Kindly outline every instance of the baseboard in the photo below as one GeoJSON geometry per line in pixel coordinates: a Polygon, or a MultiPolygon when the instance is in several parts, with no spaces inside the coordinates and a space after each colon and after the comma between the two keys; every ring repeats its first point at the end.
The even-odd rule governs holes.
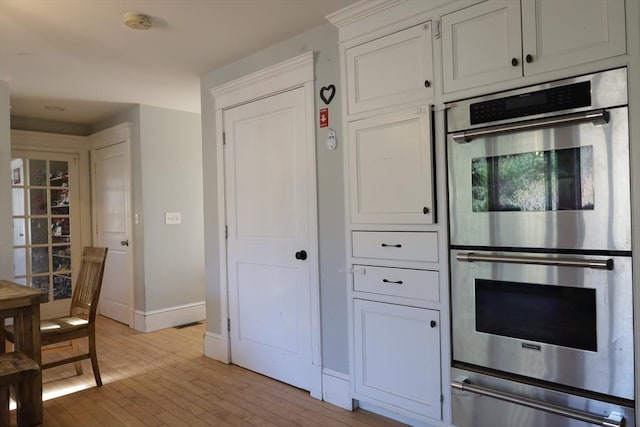
{"type": "Polygon", "coordinates": [[[148,311],[146,312],[138,310],[134,311],[134,330],[141,332],[150,332],[173,327],[204,320],[206,318],[205,303],[204,301],[201,302],[171,307],[159,310],[148,311]]]}
{"type": "Polygon", "coordinates": [[[350,380],[347,374],[342,373],[328,369],[324,369],[322,373],[322,388],[323,400],[334,405],[350,411],[354,409],[353,399],[350,396],[350,380]]]}
{"type": "Polygon", "coordinates": [[[214,332],[206,331],[204,338],[204,355],[207,357],[212,358],[226,364],[230,364],[230,350],[228,338],[214,332]]]}
{"type": "Polygon", "coordinates": [[[396,411],[388,409],[363,401],[358,401],[358,407],[362,409],[385,417],[413,427],[442,427],[443,425],[441,422],[435,421],[426,422],[426,421],[413,418],[396,411]]]}

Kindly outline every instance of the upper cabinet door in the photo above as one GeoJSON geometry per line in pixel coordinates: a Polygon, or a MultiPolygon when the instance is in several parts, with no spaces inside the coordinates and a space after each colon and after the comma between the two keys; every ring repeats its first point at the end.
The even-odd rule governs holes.
{"type": "Polygon", "coordinates": [[[488,1],[442,16],[442,37],[444,92],[451,92],[472,87],[514,79],[522,76],[521,55],[521,35],[520,2],[512,0],[488,1]]]}
{"type": "Polygon", "coordinates": [[[522,0],[523,51],[525,75],[535,74],[589,62],[626,53],[625,9],[624,0],[522,0]]]}
{"type": "Polygon", "coordinates": [[[428,22],[351,48],[346,50],[346,65],[348,96],[348,113],[353,114],[385,107],[427,99],[433,96],[432,22],[428,22]]]}
{"type": "Polygon", "coordinates": [[[427,106],[400,112],[371,117],[349,123],[348,131],[351,210],[351,223],[404,224],[429,224],[434,222],[432,152],[430,110],[427,106]]]}

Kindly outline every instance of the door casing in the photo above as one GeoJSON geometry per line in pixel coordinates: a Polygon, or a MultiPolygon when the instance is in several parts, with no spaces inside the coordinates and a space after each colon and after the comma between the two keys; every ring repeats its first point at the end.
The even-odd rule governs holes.
{"type": "Polygon", "coordinates": [[[216,87],[210,90],[215,102],[217,182],[218,214],[219,255],[220,277],[219,284],[220,336],[216,344],[220,347],[215,350],[216,358],[225,363],[230,363],[231,359],[230,337],[228,329],[229,308],[228,304],[227,261],[225,234],[225,212],[226,208],[223,143],[224,110],[236,106],[299,87],[304,87],[306,123],[305,142],[308,146],[307,163],[310,179],[308,185],[309,241],[311,329],[311,343],[312,369],[310,395],[322,399],[322,370],[321,347],[320,303],[318,250],[318,234],[316,169],[314,113],[314,79],[313,52],[307,52],[288,60],[216,87]]]}

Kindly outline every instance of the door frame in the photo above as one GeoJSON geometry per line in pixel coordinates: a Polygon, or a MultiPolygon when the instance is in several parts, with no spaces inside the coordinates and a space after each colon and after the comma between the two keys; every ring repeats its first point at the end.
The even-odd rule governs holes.
{"type": "MultiPolygon", "coordinates": [[[[90,135],[89,137],[91,152],[91,195],[96,194],[96,176],[95,172],[96,168],[95,159],[97,150],[121,143],[125,144],[124,148],[127,154],[125,167],[129,170],[129,176],[132,181],[131,137],[132,129],[132,122],[124,122],[122,123],[90,135]]],[[[130,298],[131,304],[128,325],[131,328],[135,328],[134,322],[135,306],[135,262],[134,247],[135,249],[134,234],[134,224],[130,215],[128,227],[130,231],[129,242],[131,249],[130,259],[131,267],[131,281],[130,298]]],[[[92,196],[91,201],[91,230],[92,240],[94,243],[98,241],[97,225],[97,208],[96,202],[92,196]]],[[[129,206],[133,214],[133,192],[132,183],[130,182],[129,206]]]]}
{"type": "Polygon", "coordinates": [[[225,363],[230,363],[231,359],[230,335],[228,330],[229,306],[227,268],[227,252],[225,234],[226,221],[225,170],[223,147],[224,110],[296,88],[304,88],[304,99],[306,121],[305,140],[307,147],[307,169],[309,173],[308,187],[309,251],[309,272],[311,319],[311,349],[312,367],[310,395],[322,400],[322,370],[320,308],[317,190],[317,180],[315,142],[314,55],[311,51],[216,87],[209,89],[215,104],[217,186],[220,281],[219,291],[220,299],[220,337],[217,341],[216,358],[225,363]]]}

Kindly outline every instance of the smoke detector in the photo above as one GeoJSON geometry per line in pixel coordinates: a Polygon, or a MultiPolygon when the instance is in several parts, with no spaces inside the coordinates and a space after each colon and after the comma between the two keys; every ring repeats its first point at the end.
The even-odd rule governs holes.
{"type": "Polygon", "coordinates": [[[140,30],[144,30],[148,29],[152,26],[150,17],[146,15],[132,12],[129,12],[124,14],[124,21],[125,25],[133,29],[140,30]]]}

